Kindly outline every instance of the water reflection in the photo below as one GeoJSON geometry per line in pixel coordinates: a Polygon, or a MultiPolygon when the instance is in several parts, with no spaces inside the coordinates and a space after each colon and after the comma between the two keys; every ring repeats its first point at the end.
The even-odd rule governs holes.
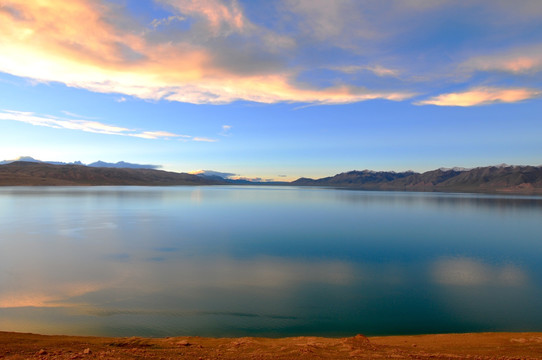
{"type": "Polygon", "coordinates": [[[510,197],[486,195],[398,193],[286,188],[219,187],[113,188],[1,188],[0,330],[126,336],[138,335],[155,336],[179,335],[236,336],[249,335],[282,336],[305,334],[331,335],[448,332],[495,330],[541,330],[542,314],[537,309],[541,299],[542,199],[538,197],[510,197]]]}
{"type": "Polygon", "coordinates": [[[356,191],[345,190],[334,192],[339,201],[354,202],[358,204],[363,203],[368,205],[379,204],[406,206],[434,206],[440,209],[452,208],[478,209],[488,210],[511,211],[530,209],[539,209],[542,205],[542,196],[504,195],[482,194],[454,193],[447,193],[395,192],[371,191],[356,191]]]}
{"type": "Polygon", "coordinates": [[[445,285],[471,286],[492,285],[504,287],[509,286],[520,286],[525,285],[527,277],[523,270],[514,265],[508,264],[498,266],[485,264],[481,261],[465,258],[457,258],[455,259],[442,259],[435,262],[432,272],[435,281],[440,284],[445,285]]]}

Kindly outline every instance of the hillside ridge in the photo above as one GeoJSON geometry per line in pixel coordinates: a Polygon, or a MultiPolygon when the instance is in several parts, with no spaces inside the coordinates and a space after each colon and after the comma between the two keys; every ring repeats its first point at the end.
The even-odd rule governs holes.
{"type": "Polygon", "coordinates": [[[341,173],[334,176],[317,179],[301,178],[290,183],[297,186],[316,186],[335,187],[368,190],[432,191],[471,192],[501,192],[524,193],[542,193],[542,166],[534,166],[500,165],[496,166],[479,167],[471,169],[439,169],[418,173],[412,171],[400,172],[385,171],[377,172],[366,170],[341,173]]]}
{"type": "Polygon", "coordinates": [[[214,179],[206,179],[193,174],[169,172],[153,169],[131,168],[94,167],[72,164],[60,165],[21,161],[0,165],[0,185],[5,186],[55,186],[59,185],[66,186],[99,185],[133,185],[150,186],[185,185],[212,185],[221,184],[224,182],[214,179]]]}

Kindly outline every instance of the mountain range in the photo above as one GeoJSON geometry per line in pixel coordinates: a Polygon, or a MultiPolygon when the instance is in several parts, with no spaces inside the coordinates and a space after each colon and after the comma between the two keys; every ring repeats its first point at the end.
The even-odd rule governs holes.
{"type": "Polygon", "coordinates": [[[123,168],[144,169],[157,169],[161,168],[161,165],[139,164],[130,163],[122,161],[115,163],[110,163],[101,161],[97,161],[89,164],[84,164],[79,161],[69,163],[54,161],[43,161],[35,159],[29,156],[22,156],[18,158],[13,160],[6,160],[0,161],[0,165],[3,165],[19,161],[25,162],[42,163],[50,164],[55,165],[83,165],[91,167],[123,168]]]}
{"type": "Polygon", "coordinates": [[[504,165],[481,167],[470,169],[439,169],[421,173],[411,171],[403,172],[377,172],[368,170],[360,171],[352,171],[335,175],[335,176],[318,179],[301,178],[291,183],[291,185],[302,186],[321,186],[368,190],[431,191],[460,192],[502,192],[525,193],[542,193],[542,166],[516,166],[504,165]]]}
{"type": "Polygon", "coordinates": [[[0,166],[0,185],[9,186],[34,186],[39,185],[47,186],[100,185],[139,185],[144,186],[151,185],[156,186],[179,185],[212,185],[222,184],[226,182],[208,179],[195,175],[184,173],[178,173],[152,169],[132,168],[97,167],[74,164],[59,165],[41,162],[16,161],[0,166]]]}
{"type": "Polygon", "coordinates": [[[221,176],[231,174],[208,171],[197,174],[180,173],[137,167],[142,165],[119,162],[115,164],[99,162],[87,165],[78,163],[58,164],[31,159],[35,161],[11,161],[0,165],[0,185],[8,186],[31,185],[143,185],[147,186],[162,185],[283,185],[329,187],[366,190],[468,192],[486,192],[542,194],[542,166],[516,166],[504,164],[470,169],[458,168],[446,169],[442,168],[422,173],[411,171],[402,172],[365,170],[344,172],[333,176],[317,179],[301,178],[291,182],[258,182],[246,180],[236,180],[221,176]]]}

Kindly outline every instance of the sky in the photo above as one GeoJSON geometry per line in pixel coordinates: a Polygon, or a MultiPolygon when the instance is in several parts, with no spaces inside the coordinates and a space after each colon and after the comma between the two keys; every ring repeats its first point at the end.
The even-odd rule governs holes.
{"type": "Polygon", "coordinates": [[[421,172],[442,167],[474,167],[501,164],[542,165],[542,1],[536,0],[275,0],[0,0],[0,161],[29,155],[40,160],[89,163],[99,160],[161,165],[163,170],[191,172],[203,169],[233,174],[243,178],[270,180],[293,180],[302,176],[316,178],[353,170],[412,170],[421,172]]]}

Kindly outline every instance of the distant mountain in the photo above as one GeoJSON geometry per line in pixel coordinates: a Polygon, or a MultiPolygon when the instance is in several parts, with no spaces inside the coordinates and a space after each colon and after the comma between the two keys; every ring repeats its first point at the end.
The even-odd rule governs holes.
{"type": "Polygon", "coordinates": [[[259,182],[254,182],[243,180],[231,179],[231,177],[237,175],[233,173],[228,173],[215,171],[211,170],[201,170],[191,173],[193,174],[206,179],[216,181],[220,181],[228,184],[245,185],[256,184],[259,182]]]}
{"type": "Polygon", "coordinates": [[[168,172],[159,170],[148,169],[94,167],[70,164],[64,165],[57,165],[40,162],[16,161],[8,164],[0,165],[0,185],[9,186],[31,186],[42,185],[47,186],[62,185],[66,186],[75,185],[143,185],[147,186],[168,185],[210,185],[225,184],[225,182],[200,177],[192,174],[168,172]]]}
{"type": "Polygon", "coordinates": [[[31,162],[43,162],[39,160],[37,160],[29,156],[22,156],[18,158],[13,160],[6,160],[0,161],[0,165],[8,164],[14,162],[18,161],[31,162]]]}
{"type": "Polygon", "coordinates": [[[0,161],[0,165],[3,165],[19,161],[24,162],[40,163],[44,163],[56,165],[68,165],[66,164],[84,165],[79,161],[69,163],[53,161],[41,161],[29,156],[21,156],[16,159],[12,160],[6,160],[0,161]]]}
{"type": "Polygon", "coordinates": [[[144,169],[156,169],[161,168],[161,165],[139,164],[130,163],[122,161],[120,161],[116,163],[109,163],[101,161],[97,161],[89,164],[86,166],[93,167],[116,168],[121,168],[144,169]]]}
{"type": "Polygon", "coordinates": [[[315,180],[307,178],[301,178],[291,183],[294,185],[299,185],[304,186],[308,185],[313,186],[326,186],[355,187],[359,185],[370,184],[378,185],[379,184],[383,184],[415,174],[414,172],[377,172],[369,170],[364,170],[362,171],[352,171],[336,175],[332,177],[328,177],[315,180]]]}
{"type": "Polygon", "coordinates": [[[233,176],[235,176],[238,174],[231,173],[221,172],[210,170],[197,170],[199,171],[191,172],[191,173],[195,175],[207,177],[219,177],[223,179],[228,179],[233,176]]]}
{"type": "Polygon", "coordinates": [[[238,176],[237,174],[231,173],[220,172],[211,170],[198,170],[200,171],[192,172],[192,174],[216,181],[222,181],[234,185],[287,185],[290,183],[284,182],[278,182],[269,180],[265,180],[258,178],[254,179],[240,178],[232,179],[233,176],[238,176]]]}
{"type": "Polygon", "coordinates": [[[497,166],[482,167],[471,169],[439,169],[422,173],[410,172],[376,172],[367,170],[361,171],[352,171],[320,179],[300,178],[290,184],[299,186],[325,186],[356,189],[375,190],[430,191],[469,192],[498,192],[521,193],[542,193],[542,167],[528,166],[514,166],[502,164],[497,166]]]}
{"type": "MultiPolygon", "coordinates": [[[[149,169],[157,169],[161,168],[161,165],[151,165],[137,164],[120,161],[116,163],[109,163],[101,161],[97,161],[87,165],[87,166],[94,167],[119,168],[149,169]]],[[[19,161],[26,162],[40,163],[44,163],[56,165],[85,165],[81,162],[77,161],[69,163],[54,161],[43,161],[35,159],[29,156],[22,156],[16,159],[0,161],[0,165],[3,165],[19,161]]]]}

